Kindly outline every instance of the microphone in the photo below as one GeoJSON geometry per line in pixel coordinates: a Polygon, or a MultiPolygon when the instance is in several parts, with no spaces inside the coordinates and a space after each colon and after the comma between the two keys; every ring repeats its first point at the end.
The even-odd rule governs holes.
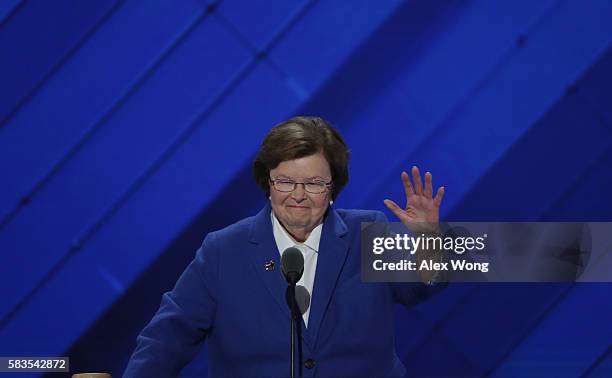
{"type": "MultiPolygon", "coordinates": [[[[300,285],[296,285],[294,290],[295,296],[295,302],[299,311],[301,315],[304,315],[308,309],[310,305],[310,298],[311,300],[310,294],[305,287],[300,285]]],[[[288,286],[285,295],[287,304],[291,309],[292,302],[290,286],[288,286]]]]}
{"type": "Polygon", "coordinates": [[[303,274],[304,266],[304,259],[302,254],[300,250],[294,247],[288,247],[283,253],[281,257],[281,270],[287,281],[291,285],[295,285],[299,281],[303,274]]]}

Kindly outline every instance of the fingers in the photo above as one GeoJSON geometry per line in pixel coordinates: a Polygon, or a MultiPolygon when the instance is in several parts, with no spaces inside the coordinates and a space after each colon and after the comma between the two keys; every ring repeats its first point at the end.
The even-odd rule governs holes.
{"type": "Polygon", "coordinates": [[[421,178],[418,167],[414,166],[413,166],[411,171],[414,183],[415,192],[418,196],[423,194],[423,188],[421,178]]]}
{"type": "Polygon", "coordinates": [[[414,190],[409,177],[407,173],[404,170],[401,175],[402,180],[407,198],[415,194],[414,190]]]}
{"type": "Polygon", "coordinates": [[[424,193],[427,198],[431,198],[432,196],[433,188],[432,179],[432,175],[430,172],[426,172],[425,175],[425,182],[424,193]]]}
{"type": "Polygon", "coordinates": [[[402,221],[403,221],[406,215],[404,210],[398,206],[395,202],[389,199],[386,199],[383,201],[388,208],[392,212],[402,221]]]}
{"type": "MultiPolygon", "coordinates": [[[[408,198],[413,195],[423,195],[428,198],[432,198],[433,194],[433,178],[430,172],[425,172],[425,180],[424,189],[419,170],[417,166],[413,166],[411,171],[414,184],[413,186],[407,172],[401,172],[402,179],[407,197],[408,198]]],[[[439,187],[433,199],[436,206],[440,206],[444,195],[445,189],[444,187],[439,187]]]]}
{"type": "Polygon", "coordinates": [[[436,195],[434,199],[434,204],[438,207],[440,207],[445,191],[445,189],[442,185],[442,187],[438,188],[436,195]]]}

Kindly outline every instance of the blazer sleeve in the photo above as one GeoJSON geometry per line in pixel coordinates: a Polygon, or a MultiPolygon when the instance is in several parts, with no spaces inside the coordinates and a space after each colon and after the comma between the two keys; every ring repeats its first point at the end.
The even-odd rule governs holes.
{"type": "Polygon", "coordinates": [[[194,259],[183,272],[172,291],[168,292],[163,295],[160,307],[149,323],[141,332],[137,339],[137,346],[128,363],[124,377],[164,377],[177,376],[183,367],[192,360],[199,350],[202,343],[213,327],[217,300],[216,293],[216,288],[218,280],[218,252],[215,241],[215,234],[211,233],[207,236],[198,250],[194,259]]]}
{"type": "MultiPolygon", "coordinates": [[[[419,282],[390,282],[389,285],[394,303],[402,304],[407,307],[411,307],[431,297],[447,287],[448,283],[446,282],[439,282],[432,284],[427,284],[419,282]]],[[[388,219],[384,213],[377,211],[374,218],[374,223],[388,223],[388,219]]],[[[393,234],[389,227],[386,232],[389,236],[393,234]]]]}

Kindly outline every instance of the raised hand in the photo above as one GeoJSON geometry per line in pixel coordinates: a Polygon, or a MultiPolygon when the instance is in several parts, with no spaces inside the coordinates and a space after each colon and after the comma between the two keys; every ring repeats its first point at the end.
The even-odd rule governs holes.
{"type": "Polygon", "coordinates": [[[419,169],[414,165],[411,171],[414,184],[413,186],[407,172],[402,172],[401,176],[406,195],[406,203],[405,208],[401,208],[393,201],[389,199],[384,200],[385,205],[391,210],[406,227],[415,232],[434,232],[438,230],[439,214],[439,210],[444,194],[444,187],[437,188],[435,197],[433,197],[433,191],[432,176],[430,172],[425,172],[425,185],[423,186],[419,169]]]}

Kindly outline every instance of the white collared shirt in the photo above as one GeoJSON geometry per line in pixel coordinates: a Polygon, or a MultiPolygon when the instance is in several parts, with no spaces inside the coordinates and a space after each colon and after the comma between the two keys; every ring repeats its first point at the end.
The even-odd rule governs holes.
{"type": "MultiPolygon", "coordinates": [[[[281,257],[285,249],[292,247],[296,247],[302,252],[304,259],[304,272],[297,284],[305,287],[312,298],[319,246],[323,224],[321,223],[313,229],[305,242],[301,243],[296,242],[288,233],[280,223],[272,210],[271,217],[275,241],[281,257]]],[[[304,324],[308,327],[308,321],[311,305],[303,315],[304,324]]]]}

